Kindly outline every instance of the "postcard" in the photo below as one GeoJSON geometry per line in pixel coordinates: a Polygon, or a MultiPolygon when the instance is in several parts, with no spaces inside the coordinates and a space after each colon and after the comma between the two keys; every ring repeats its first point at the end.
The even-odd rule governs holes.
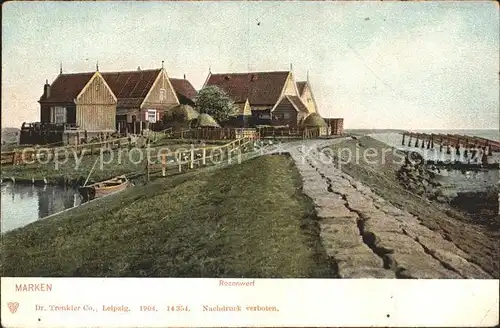
{"type": "Polygon", "coordinates": [[[2,5],[1,204],[1,320],[4,327],[194,327],[493,326],[498,324],[500,208],[499,9],[497,2],[253,1],[9,1],[2,5]]]}

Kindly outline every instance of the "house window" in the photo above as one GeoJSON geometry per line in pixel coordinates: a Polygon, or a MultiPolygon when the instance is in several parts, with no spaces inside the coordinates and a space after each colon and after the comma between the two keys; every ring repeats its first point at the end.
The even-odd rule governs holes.
{"type": "Polygon", "coordinates": [[[66,108],[64,107],[51,107],[51,123],[66,123],[66,108]]]}
{"type": "Polygon", "coordinates": [[[162,88],[161,90],[160,88],[160,92],[159,99],[160,97],[160,102],[164,102],[164,101],[166,97],[166,90],[162,88]]]}
{"type": "Polygon", "coordinates": [[[147,116],[147,121],[151,123],[156,123],[157,119],[157,111],[155,110],[148,110],[146,114],[147,116]]]}
{"type": "Polygon", "coordinates": [[[291,113],[287,112],[283,113],[283,118],[284,120],[288,120],[291,119],[291,113]]]}

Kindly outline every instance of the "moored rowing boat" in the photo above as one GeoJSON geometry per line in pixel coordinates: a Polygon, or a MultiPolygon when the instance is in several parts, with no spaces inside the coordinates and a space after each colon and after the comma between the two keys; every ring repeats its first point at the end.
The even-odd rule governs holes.
{"type": "Polygon", "coordinates": [[[126,189],[129,185],[129,182],[125,175],[122,175],[111,179],[78,188],[79,191],[85,201],[91,200],[100,197],[126,189]]]}

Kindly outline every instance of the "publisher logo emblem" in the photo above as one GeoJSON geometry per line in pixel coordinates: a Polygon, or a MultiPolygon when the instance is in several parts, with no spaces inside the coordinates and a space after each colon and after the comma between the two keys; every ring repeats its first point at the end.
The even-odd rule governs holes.
{"type": "Polygon", "coordinates": [[[11,313],[16,313],[18,309],[19,305],[19,303],[17,302],[8,302],[8,307],[11,313]]]}

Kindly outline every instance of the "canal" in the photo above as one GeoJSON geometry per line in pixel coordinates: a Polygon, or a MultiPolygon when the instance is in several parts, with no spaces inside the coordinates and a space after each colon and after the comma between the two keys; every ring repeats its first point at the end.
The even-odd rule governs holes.
{"type": "Polygon", "coordinates": [[[70,187],[54,186],[35,186],[6,183],[1,185],[1,234],[29,224],[35,221],[40,220],[50,215],[81,204],[81,199],[77,190],[70,187]]]}

